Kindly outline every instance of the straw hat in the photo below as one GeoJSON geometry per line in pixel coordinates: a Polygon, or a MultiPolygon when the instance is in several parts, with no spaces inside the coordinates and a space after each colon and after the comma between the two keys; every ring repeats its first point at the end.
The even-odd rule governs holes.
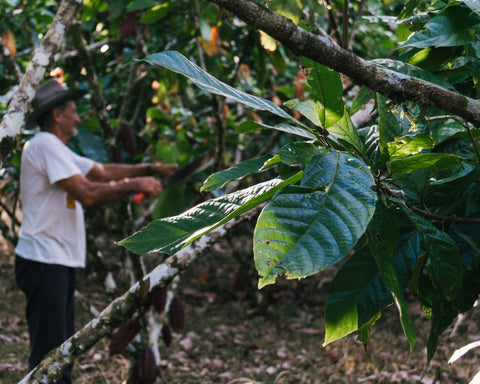
{"type": "Polygon", "coordinates": [[[78,89],[69,89],[61,84],[56,79],[51,79],[44,83],[37,89],[36,94],[31,104],[33,110],[28,119],[26,125],[28,127],[32,127],[41,116],[53,108],[68,100],[76,100],[85,95],[89,91],[78,89]]]}

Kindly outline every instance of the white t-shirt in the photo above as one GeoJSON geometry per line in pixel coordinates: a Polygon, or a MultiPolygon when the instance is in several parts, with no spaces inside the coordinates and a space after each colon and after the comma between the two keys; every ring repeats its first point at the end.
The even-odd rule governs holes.
{"type": "Polygon", "coordinates": [[[93,167],[94,161],[76,154],[63,144],[57,136],[47,132],[37,132],[33,138],[27,142],[23,150],[20,180],[20,192],[23,216],[23,220],[19,232],[19,239],[16,249],[16,253],[23,258],[50,264],[58,264],[70,267],[85,267],[86,251],[86,239],[83,209],[80,203],[58,186],[55,182],[79,174],[86,175],[93,167]]]}

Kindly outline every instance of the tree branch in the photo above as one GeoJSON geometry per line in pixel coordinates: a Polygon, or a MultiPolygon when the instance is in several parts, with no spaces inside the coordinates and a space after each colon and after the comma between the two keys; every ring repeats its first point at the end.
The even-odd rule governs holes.
{"type": "MultiPolygon", "coordinates": [[[[119,127],[122,123],[126,123],[128,119],[127,117],[128,113],[131,109],[132,102],[135,98],[134,94],[133,89],[140,76],[138,76],[139,68],[143,65],[139,65],[135,64],[130,65],[129,70],[126,86],[122,103],[117,120],[118,120],[118,125],[119,127]]],[[[142,37],[143,39],[143,28],[140,24],[136,31],[135,40],[136,41],[135,48],[132,55],[132,59],[136,59],[142,54],[143,50],[142,37]]]]}
{"type": "Polygon", "coordinates": [[[263,31],[277,40],[297,55],[307,57],[317,62],[327,66],[352,78],[356,83],[364,85],[384,95],[397,102],[411,101],[424,106],[434,106],[457,115],[472,123],[476,126],[480,126],[480,100],[472,99],[458,93],[417,78],[392,71],[367,61],[340,47],[327,36],[321,36],[308,32],[294,24],[291,20],[271,11],[252,0],[207,0],[229,11],[253,27],[263,31]]]}
{"type": "Polygon", "coordinates": [[[82,34],[81,27],[79,23],[72,24],[72,36],[79,55],[86,69],[91,98],[91,106],[95,111],[102,128],[102,136],[105,141],[112,137],[112,129],[106,107],[106,103],[102,95],[92,58],[87,50],[82,34]]]}
{"type": "Polygon", "coordinates": [[[348,12],[349,2],[348,0],[344,0],[343,13],[342,41],[343,43],[342,45],[344,49],[349,49],[348,28],[348,23],[349,17],[348,12]]]}
{"type": "Polygon", "coordinates": [[[31,102],[35,94],[36,89],[42,80],[47,68],[53,61],[53,55],[65,40],[65,33],[74,18],[75,14],[82,4],[83,0],[62,0],[54,19],[40,46],[35,50],[33,58],[21,80],[18,88],[12,99],[0,124],[0,166],[2,166],[3,162],[12,149],[15,138],[20,132],[31,102]]]}

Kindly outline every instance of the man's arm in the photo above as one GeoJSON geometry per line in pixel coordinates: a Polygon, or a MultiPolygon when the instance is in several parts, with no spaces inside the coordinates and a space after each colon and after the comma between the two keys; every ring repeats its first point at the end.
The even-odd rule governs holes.
{"type": "Polygon", "coordinates": [[[143,192],[147,198],[153,198],[158,196],[162,190],[162,186],[159,181],[152,177],[142,177],[126,178],[121,180],[105,182],[92,181],[87,177],[80,174],[58,181],[57,184],[69,194],[71,195],[84,206],[89,206],[101,204],[117,200],[128,194],[138,193],[143,192]]]}
{"type": "Polygon", "coordinates": [[[87,175],[87,178],[92,181],[105,182],[121,180],[127,178],[155,175],[164,176],[171,174],[178,169],[178,164],[167,164],[160,162],[155,162],[153,163],[131,164],[117,164],[113,163],[105,164],[95,163],[91,170],[87,175]]]}

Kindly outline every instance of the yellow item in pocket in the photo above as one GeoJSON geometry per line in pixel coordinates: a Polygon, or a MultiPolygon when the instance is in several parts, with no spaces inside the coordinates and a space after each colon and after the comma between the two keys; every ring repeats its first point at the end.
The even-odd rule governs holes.
{"type": "Polygon", "coordinates": [[[75,209],[76,205],[76,201],[72,195],[67,194],[66,203],[66,207],[69,209],[75,209]]]}

